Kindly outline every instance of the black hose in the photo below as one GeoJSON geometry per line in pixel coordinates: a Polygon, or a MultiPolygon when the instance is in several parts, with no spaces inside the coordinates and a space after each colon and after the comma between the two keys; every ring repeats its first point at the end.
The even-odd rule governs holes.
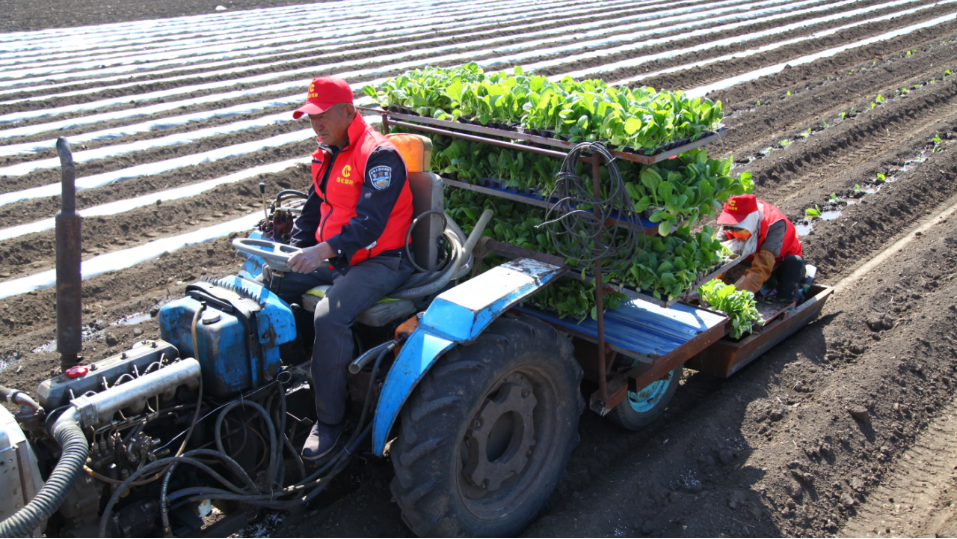
{"type": "Polygon", "coordinates": [[[267,428],[270,437],[269,458],[269,462],[265,478],[270,484],[261,490],[266,491],[272,490],[272,483],[275,479],[277,466],[276,449],[281,446],[278,445],[275,427],[267,411],[260,404],[250,401],[234,401],[222,409],[216,419],[214,430],[214,437],[217,448],[220,452],[225,453],[221,437],[221,428],[223,419],[229,411],[238,406],[250,406],[260,414],[267,424],[267,428]]]}
{"type": "Polygon", "coordinates": [[[41,489],[25,507],[0,523],[0,537],[27,537],[32,535],[41,522],[54,514],[62,503],[79,475],[89,455],[89,450],[86,438],[80,426],[74,421],[69,421],[55,430],[54,437],[62,448],[62,454],[55,468],[41,489]]]}
{"type": "Polygon", "coordinates": [[[245,495],[247,493],[224,478],[208,466],[197,460],[187,457],[180,456],[178,457],[169,457],[155,461],[137,470],[126,479],[122,484],[117,487],[102,513],[98,532],[100,537],[106,537],[106,530],[108,521],[113,508],[119,499],[121,494],[129,488],[134,481],[143,475],[151,473],[155,470],[169,465],[175,463],[184,463],[189,464],[200,469],[237,494],[245,495]]]}

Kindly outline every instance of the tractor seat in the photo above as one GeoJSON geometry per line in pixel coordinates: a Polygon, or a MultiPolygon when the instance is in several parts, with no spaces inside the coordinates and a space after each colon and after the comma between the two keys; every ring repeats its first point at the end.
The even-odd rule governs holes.
{"type": "MultiPolygon", "coordinates": [[[[413,199],[413,215],[418,216],[427,211],[434,209],[444,211],[444,204],[442,183],[439,177],[429,171],[432,148],[431,140],[425,136],[409,134],[391,134],[386,137],[396,145],[404,159],[408,168],[408,180],[413,199]]],[[[411,250],[416,263],[423,268],[431,270],[437,265],[439,254],[437,239],[443,234],[444,224],[441,216],[434,214],[428,217],[428,221],[419,223],[412,232],[411,250]]],[[[411,315],[417,310],[412,300],[385,297],[357,317],[357,322],[374,327],[381,327],[397,319],[411,315]]],[[[302,297],[302,307],[310,312],[314,312],[317,304],[324,296],[330,285],[323,285],[307,291],[302,297]]]]}

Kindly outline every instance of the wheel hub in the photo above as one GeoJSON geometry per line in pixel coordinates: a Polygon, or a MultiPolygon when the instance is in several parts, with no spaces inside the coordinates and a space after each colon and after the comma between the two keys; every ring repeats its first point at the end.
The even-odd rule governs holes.
{"type": "Polygon", "coordinates": [[[522,472],[528,462],[528,458],[535,443],[534,433],[533,412],[537,402],[530,383],[519,374],[505,379],[474,417],[464,439],[467,457],[462,473],[476,486],[491,491],[497,490],[509,478],[522,472]]]}

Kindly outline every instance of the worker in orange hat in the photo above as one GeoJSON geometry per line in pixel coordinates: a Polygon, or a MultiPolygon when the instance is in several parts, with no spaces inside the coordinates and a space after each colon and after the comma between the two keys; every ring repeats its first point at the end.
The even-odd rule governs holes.
{"type": "Polygon", "coordinates": [[[764,286],[771,293],[776,292],[778,299],[793,300],[801,283],[805,280],[806,272],[801,243],[796,229],[782,212],[767,202],[757,200],[753,194],[731,196],[716,221],[722,227],[720,234],[726,246],[734,253],[748,258],[752,266],[733,284],[737,288],[757,293],[764,286]]]}

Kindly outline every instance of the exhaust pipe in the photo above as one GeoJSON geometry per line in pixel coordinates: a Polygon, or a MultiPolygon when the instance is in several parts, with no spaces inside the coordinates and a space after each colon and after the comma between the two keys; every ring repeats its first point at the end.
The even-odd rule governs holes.
{"type": "Polygon", "coordinates": [[[56,145],[61,165],[61,209],[55,218],[56,280],[57,336],[57,350],[60,354],[61,367],[64,371],[80,362],[81,358],[79,354],[82,349],[81,248],[81,225],[82,217],[76,213],[75,192],[75,169],[69,144],[64,137],[58,137],[56,145]]]}

